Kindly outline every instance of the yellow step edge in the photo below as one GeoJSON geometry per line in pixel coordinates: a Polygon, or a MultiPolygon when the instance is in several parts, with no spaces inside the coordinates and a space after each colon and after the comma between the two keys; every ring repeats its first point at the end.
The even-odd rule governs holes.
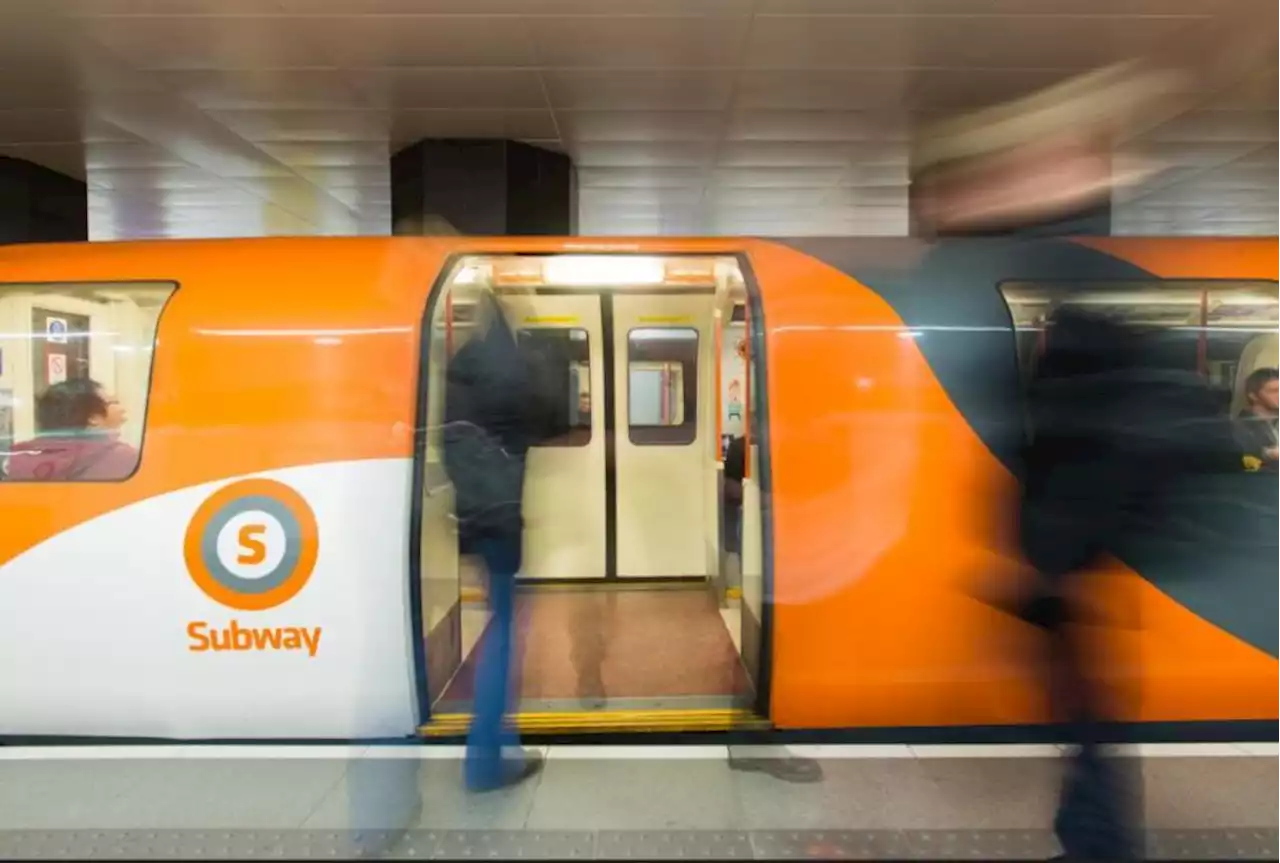
{"type": "MultiPolygon", "coordinates": [[[[748,709],[722,708],[694,710],[629,710],[607,711],[543,712],[520,713],[514,717],[514,724],[521,733],[567,733],[755,730],[769,728],[769,723],[748,709]]],[[[454,736],[466,733],[471,719],[470,713],[437,714],[418,731],[426,737],[454,736]]]]}
{"type": "Polygon", "coordinates": [[[728,587],[725,591],[725,595],[727,599],[742,599],[742,589],[739,587],[728,587]]]}

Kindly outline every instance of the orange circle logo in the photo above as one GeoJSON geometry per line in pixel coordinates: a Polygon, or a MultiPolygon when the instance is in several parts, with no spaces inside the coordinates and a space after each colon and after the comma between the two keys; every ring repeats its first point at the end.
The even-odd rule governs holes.
{"type": "Polygon", "coordinates": [[[194,583],[214,601],[237,610],[256,611],[279,606],[300,592],[312,574],[319,552],[318,529],[312,509],[294,489],[273,480],[253,479],[232,483],[211,495],[196,512],[188,526],[184,544],[185,564],[194,583]]]}

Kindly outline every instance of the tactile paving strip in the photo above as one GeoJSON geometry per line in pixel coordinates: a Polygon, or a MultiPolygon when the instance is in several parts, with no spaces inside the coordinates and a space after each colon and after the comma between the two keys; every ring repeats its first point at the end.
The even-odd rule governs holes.
{"type": "MultiPolygon", "coordinates": [[[[275,860],[311,859],[486,860],[709,860],[732,859],[934,860],[1044,860],[1058,852],[1051,832],[1006,830],[862,831],[795,830],[791,831],[557,831],[411,830],[407,831],[243,830],[101,830],[33,831],[0,831],[0,859],[275,860]]],[[[1280,838],[1276,829],[1243,829],[1231,830],[1150,831],[1147,835],[1147,860],[1276,860],[1280,838]]]]}

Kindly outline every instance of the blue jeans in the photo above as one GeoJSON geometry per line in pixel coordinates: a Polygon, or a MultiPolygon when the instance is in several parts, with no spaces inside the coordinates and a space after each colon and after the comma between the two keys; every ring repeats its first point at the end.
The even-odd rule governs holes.
{"type": "Polygon", "coordinates": [[[483,537],[477,543],[477,550],[486,567],[491,618],[478,646],[480,652],[476,669],[473,718],[468,737],[464,774],[468,789],[481,790],[500,786],[511,774],[523,769],[523,760],[503,758],[503,749],[519,746],[518,735],[504,723],[510,697],[512,677],[511,671],[515,623],[514,597],[516,576],[521,564],[521,536],[483,537]]]}

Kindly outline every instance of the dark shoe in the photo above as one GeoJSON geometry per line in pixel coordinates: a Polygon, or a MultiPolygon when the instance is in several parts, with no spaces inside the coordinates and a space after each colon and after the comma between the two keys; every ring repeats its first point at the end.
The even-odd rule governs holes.
{"type": "Polygon", "coordinates": [[[539,752],[526,750],[522,762],[516,762],[513,758],[511,764],[504,766],[503,777],[494,783],[472,784],[469,789],[474,793],[486,793],[516,786],[540,773],[544,765],[543,758],[539,752]]]}

